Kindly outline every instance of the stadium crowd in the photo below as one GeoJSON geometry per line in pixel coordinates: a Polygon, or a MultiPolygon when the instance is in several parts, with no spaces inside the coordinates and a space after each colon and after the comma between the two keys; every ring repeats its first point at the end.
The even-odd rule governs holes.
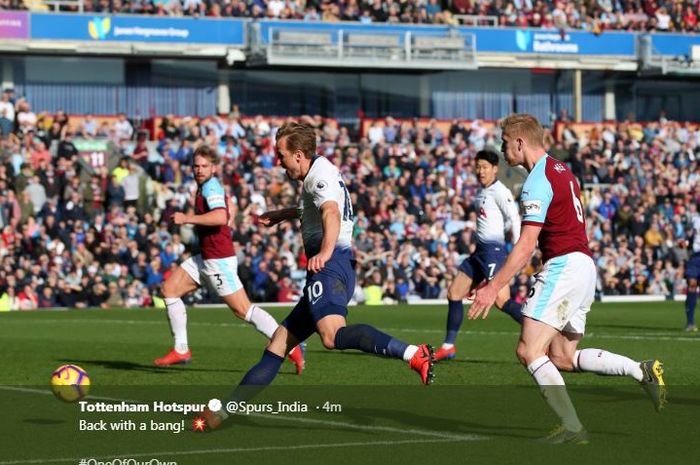
{"type": "MultiPolygon", "coordinates": [[[[149,14],[167,16],[191,16],[295,19],[309,21],[343,21],[438,24],[459,25],[459,15],[473,15],[481,18],[469,18],[465,24],[482,26],[529,27],[565,30],[587,30],[598,33],[608,30],[624,30],[666,32],[673,31],[698,32],[699,1],[695,0],[597,0],[591,1],[569,0],[317,0],[84,0],[84,12],[149,14]]],[[[32,0],[0,0],[0,9],[46,8],[43,3],[32,0]]],[[[60,8],[65,11],[77,11],[77,5],[64,5],[60,8]]]]}
{"type": "MultiPolygon", "coordinates": [[[[256,222],[260,213],[297,204],[297,189],[275,163],[273,120],[259,117],[242,120],[236,110],[226,117],[163,119],[153,143],[122,114],[111,125],[87,116],[73,131],[64,112],[34,114],[28,102],[5,91],[0,106],[0,310],[45,307],[149,307],[158,299],[159,286],[176,265],[198,249],[192,226],[175,226],[168,220],[174,212],[191,210],[195,185],[190,164],[193,148],[204,143],[217,147],[222,158],[221,179],[235,202],[233,237],[239,260],[239,277],[253,300],[291,302],[299,295],[306,262],[296,224],[287,222],[268,230],[256,222]],[[114,154],[106,160],[76,149],[75,139],[109,138],[114,154]]],[[[476,152],[485,147],[500,147],[499,133],[478,121],[467,123],[455,121],[445,134],[433,123],[422,129],[413,122],[398,122],[390,118],[370,126],[365,136],[356,137],[335,122],[318,117],[302,117],[319,129],[320,151],[341,169],[350,191],[355,212],[355,244],[358,279],[356,300],[370,304],[445,296],[445,286],[464,256],[473,250],[476,215],[471,202],[479,186],[472,166],[476,152]]],[[[600,273],[598,291],[605,294],[659,294],[669,296],[684,291],[683,264],[688,255],[687,229],[700,201],[700,173],[697,162],[700,130],[662,118],[641,128],[627,123],[595,127],[587,133],[576,133],[573,125],[566,124],[558,141],[548,136],[551,155],[568,162],[585,187],[589,235],[600,273]]],[[[512,285],[512,294],[521,301],[540,262],[539,253],[512,285]]],[[[209,298],[204,290],[191,298],[197,302],[209,298]]]]}

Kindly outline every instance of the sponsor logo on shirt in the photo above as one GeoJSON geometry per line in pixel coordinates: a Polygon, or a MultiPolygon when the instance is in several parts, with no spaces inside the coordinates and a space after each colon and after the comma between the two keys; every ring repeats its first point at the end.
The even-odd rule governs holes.
{"type": "Polygon", "coordinates": [[[527,200],[522,202],[522,206],[525,214],[540,214],[542,211],[542,201],[538,200],[527,200]]]}

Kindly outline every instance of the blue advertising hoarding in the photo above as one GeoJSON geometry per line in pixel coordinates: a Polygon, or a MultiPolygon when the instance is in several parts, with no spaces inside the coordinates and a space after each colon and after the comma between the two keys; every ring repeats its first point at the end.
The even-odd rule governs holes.
{"type": "MultiPolygon", "coordinates": [[[[410,32],[412,36],[431,35],[449,35],[452,31],[460,34],[469,33],[475,35],[477,52],[523,54],[614,56],[636,56],[636,34],[623,32],[608,32],[598,35],[583,31],[573,31],[562,34],[557,30],[537,29],[455,27],[418,25],[394,25],[350,23],[314,23],[294,21],[259,21],[261,41],[268,44],[270,28],[294,29],[299,31],[336,32],[342,29],[347,33],[360,34],[400,34],[401,44],[405,33],[410,32]]],[[[337,42],[337,34],[332,34],[333,43],[337,42]]]]}
{"type": "Polygon", "coordinates": [[[31,38],[41,40],[102,41],[195,44],[222,44],[242,47],[246,45],[246,21],[233,19],[208,19],[166,18],[130,15],[116,16],[65,14],[31,14],[31,38]]]}
{"type": "Polygon", "coordinates": [[[623,32],[607,32],[598,35],[583,31],[568,31],[561,33],[557,30],[540,29],[466,28],[460,28],[460,31],[476,34],[477,52],[493,52],[527,54],[602,56],[634,56],[636,52],[636,34],[623,32]]]}
{"type": "MultiPolygon", "coordinates": [[[[354,22],[327,23],[317,22],[266,20],[253,22],[241,19],[174,18],[131,15],[88,15],[76,14],[30,13],[24,27],[29,27],[31,39],[44,40],[136,42],[189,44],[217,44],[241,47],[248,47],[247,30],[252,23],[259,27],[262,44],[268,44],[271,28],[280,28],[302,32],[330,32],[332,44],[337,42],[340,30],[355,34],[397,34],[400,45],[404,45],[405,33],[410,32],[412,36],[463,34],[474,34],[477,53],[498,53],[561,56],[573,55],[578,56],[634,57],[637,53],[636,46],[639,34],[632,32],[604,32],[598,35],[583,31],[568,31],[562,34],[558,30],[538,29],[459,27],[423,25],[365,24],[354,22]]],[[[654,53],[669,56],[688,55],[691,45],[700,45],[700,35],[651,33],[654,53]]]]}
{"type": "Polygon", "coordinates": [[[682,56],[689,55],[690,51],[692,45],[700,45],[700,35],[682,34],[651,34],[653,53],[656,54],[671,56],[682,56]]]}

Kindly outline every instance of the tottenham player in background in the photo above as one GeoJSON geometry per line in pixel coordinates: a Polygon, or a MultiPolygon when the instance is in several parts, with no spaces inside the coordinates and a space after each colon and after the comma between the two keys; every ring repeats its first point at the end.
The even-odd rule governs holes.
{"type": "MultiPolygon", "coordinates": [[[[237,317],[252,325],[269,339],[278,327],[277,322],[264,310],[250,301],[237,274],[237,260],[233,246],[229,224],[230,216],[228,205],[223,187],[215,175],[218,159],[216,152],[208,146],[201,146],[195,152],[193,158],[193,170],[198,188],[195,197],[195,215],[190,215],[179,212],[173,214],[171,219],[176,225],[191,224],[195,225],[201,250],[201,254],[190,257],[177,267],[161,287],[174,340],[174,348],[162,358],[156,359],[154,363],[160,367],[191,362],[192,353],[188,345],[187,330],[187,312],[181,297],[193,291],[202,285],[209,284],[231,309],[237,317]]],[[[303,356],[300,348],[295,347],[290,354],[290,358],[297,368],[297,374],[301,374],[303,367],[303,356]]]]}
{"type": "Polygon", "coordinates": [[[514,114],[502,120],[502,151],[508,164],[524,166],[529,173],[524,185],[521,200],[524,213],[520,237],[502,268],[492,280],[476,289],[474,301],[468,313],[470,319],[486,316],[498,293],[529,260],[538,242],[543,255],[543,268],[537,275],[522,311],[524,317],[516,355],[539,386],[546,402],[562,422],[545,440],[551,443],[587,443],[589,438],[568,396],[560,370],[575,372],[591,372],[604,375],[630,376],[640,382],[652,399],[658,411],[665,403],[665,389],[662,363],[657,360],[637,362],[625,356],[594,348],[576,349],[585,332],[586,317],[594,298],[596,271],[586,234],[585,221],[577,179],[564,164],[548,156],[544,148],[544,129],[532,115],[514,114]]]}
{"type": "MultiPolygon", "coordinates": [[[[491,280],[501,267],[507,257],[505,231],[510,228],[513,243],[517,242],[520,232],[520,220],[518,208],[509,189],[497,179],[499,156],[493,152],[482,150],[476,154],[476,174],[482,188],[475,198],[475,205],[477,210],[476,251],[461,263],[458,273],[448,288],[448,312],[446,337],[442,346],[435,354],[435,360],[452,359],[456,356],[455,340],[464,317],[463,299],[472,292],[475,287],[485,280],[491,280]]],[[[507,283],[499,292],[496,299],[496,306],[512,317],[518,323],[522,323],[521,306],[510,299],[510,289],[507,283]]]]}
{"type": "Polygon", "coordinates": [[[687,282],[687,286],[685,308],[687,320],[686,331],[691,332],[697,332],[698,330],[695,321],[695,309],[697,300],[698,282],[700,278],[700,215],[694,207],[695,214],[691,217],[692,236],[691,240],[692,246],[692,254],[686,265],[685,274],[685,278],[687,282]]]}
{"type": "MultiPolygon", "coordinates": [[[[326,157],[316,156],[316,131],[311,125],[291,122],[283,125],[276,134],[278,161],[289,177],[302,182],[302,194],[299,208],[292,208],[265,213],[260,219],[262,224],[272,226],[286,220],[301,218],[301,229],[305,252],[308,257],[307,278],[302,298],[275,332],[259,363],[250,369],[232,395],[230,400],[247,400],[274,380],[288,350],[302,342],[316,332],[326,348],[340,350],[353,349],[403,360],[420,375],[422,384],[431,384],[433,377],[433,349],[427,345],[410,345],[365,324],[346,325],[347,306],[355,289],[355,273],[352,247],[353,213],[350,197],[338,169],[326,157]]],[[[227,415],[224,411],[212,412],[206,409],[204,414],[210,428],[216,428],[227,415]]]]}

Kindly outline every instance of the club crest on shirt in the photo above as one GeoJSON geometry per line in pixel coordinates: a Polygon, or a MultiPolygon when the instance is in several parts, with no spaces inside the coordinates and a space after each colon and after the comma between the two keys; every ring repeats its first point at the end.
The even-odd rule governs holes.
{"type": "Polygon", "coordinates": [[[316,189],[319,191],[325,190],[328,186],[327,182],[321,180],[316,183],[316,189]]]}
{"type": "Polygon", "coordinates": [[[569,310],[570,303],[568,299],[565,299],[558,305],[557,310],[557,316],[562,323],[568,320],[569,310]]]}

